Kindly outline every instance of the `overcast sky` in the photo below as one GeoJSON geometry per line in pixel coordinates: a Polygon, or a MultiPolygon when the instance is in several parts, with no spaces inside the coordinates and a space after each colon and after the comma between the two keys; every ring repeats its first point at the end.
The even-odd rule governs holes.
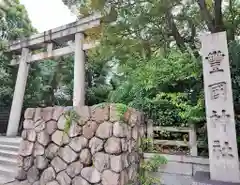
{"type": "Polygon", "coordinates": [[[76,20],[76,16],[70,12],[70,10],[65,6],[64,5],[61,0],[20,0],[21,4],[23,4],[27,10],[28,12],[29,17],[32,21],[32,25],[40,32],[41,32],[60,26],[68,23],[73,22],[76,20]]]}

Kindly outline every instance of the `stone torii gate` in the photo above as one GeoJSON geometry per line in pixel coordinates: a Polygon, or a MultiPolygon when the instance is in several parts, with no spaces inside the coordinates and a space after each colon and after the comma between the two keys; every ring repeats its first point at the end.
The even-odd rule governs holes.
{"type": "Polygon", "coordinates": [[[73,106],[84,105],[85,97],[85,55],[84,51],[92,48],[96,46],[97,42],[86,43],[84,40],[86,31],[92,28],[100,26],[101,22],[101,14],[94,14],[87,17],[81,19],[73,23],[68,24],[39,34],[36,34],[26,39],[12,42],[9,44],[8,51],[13,53],[20,58],[11,62],[12,65],[19,65],[17,77],[10,115],[8,125],[7,132],[7,136],[16,136],[18,131],[19,124],[27,80],[29,68],[30,64],[34,62],[55,57],[66,55],[71,53],[75,53],[74,62],[74,79],[73,102],[73,106]],[[44,49],[44,52],[33,54],[34,50],[44,49]],[[69,45],[69,41],[74,41],[69,45]]]}

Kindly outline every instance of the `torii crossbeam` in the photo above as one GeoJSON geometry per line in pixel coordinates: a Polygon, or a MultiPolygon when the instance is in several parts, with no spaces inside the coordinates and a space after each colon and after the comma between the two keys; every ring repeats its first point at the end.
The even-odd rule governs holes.
{"type": "Polygon", "coordinates": [[[73,23],[68,24],[39,34],[36,34],[26,39],[16,41],[9,43],[8,51],[20,56],[15,59],[11,61],[11,65],[15,65],[19,64],[18,72],[12,104],[7,131],[7,136],[16,136],[18,131],[19,124],[25,91],[27,80],[29,68],[30,64],[36,61],[62,56],[67,54],[74,53],[74,79],[73,102],[73,106],[84,105],[85,97],[85,51],[92,48],[96,46],[97,42],[86,43],[84,39],[86,31],[92,28],[100,26],[101,22],[101,14],[94,14],[87,17],[81,19],[73,23]],[[34,54],[34,51],[38,51],[41,49],[45,51],[38,53],[34,54]]]}

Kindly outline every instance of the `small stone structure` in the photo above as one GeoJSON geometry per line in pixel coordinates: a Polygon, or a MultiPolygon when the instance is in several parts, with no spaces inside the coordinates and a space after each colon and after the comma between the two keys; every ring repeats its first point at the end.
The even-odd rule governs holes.
{"type": "Polygon", "coordinates": [[[24,129],[22,133],[23,140],[20,145],[19,156],[19,167],[16,179],[12,184],[19,184],[20,180],[22,184],[39,185],[98,185],[126,185],[130,182],[137,182],[137,173],[139,166],[139,162],[141,155],[138,149],[140,139],[145,133],[144,118],[142,113],[130,108],[122,115],[119,114],[116,104],[106,104],[87,107],[87,106],[74,108],[78,118],[76,121],[72,121],[70,128],[66,131],[66,123],[68,119],[64,113],[70,109],[62,107],[34,108],[27,109],[25,113],[24,129]]]}

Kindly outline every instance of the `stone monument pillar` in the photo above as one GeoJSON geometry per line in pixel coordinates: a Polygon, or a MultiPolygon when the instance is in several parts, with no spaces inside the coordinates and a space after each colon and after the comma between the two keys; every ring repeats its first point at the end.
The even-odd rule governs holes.
{"type": "Polygon", "coordinates": [[[201,41],[202,45],[201,52],[203,63],[204,82],[205,100],[207,122],[209,154],[210,172],[210,176],[205,173],[197,172],[195,176],[196,180],[195,182],[207,184],[219,184],[240,183],[239,162],[236,135],[234,114],[231,79],[227,44],[226,31],[217,33],[205,35],[201,37],[201,41]]]}

